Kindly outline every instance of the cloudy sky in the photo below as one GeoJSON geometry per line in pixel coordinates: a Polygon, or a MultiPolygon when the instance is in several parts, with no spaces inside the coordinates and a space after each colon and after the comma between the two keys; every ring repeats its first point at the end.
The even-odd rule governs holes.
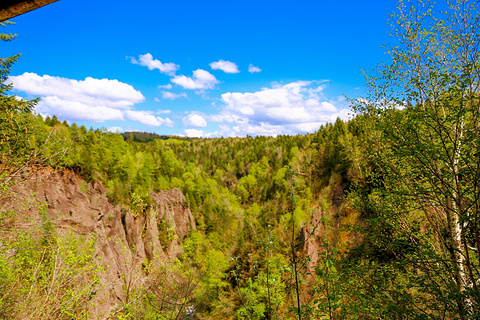
{"type": "Polygon", "coordinates": [[[42,97],[35,111],[43,115],[56,115],[59,119],[95,128],[106,128],[111,131],[140,131],[201,137],[295,134],[313,132],[322,124],[349,117],[348,98],[362,97],[364,81],[361,69],[368,70],[387,58],[381,46],[388,43],[387,15],[395,10],[395,1],[357,1],[295,0],[189,1],[61,0],[53,4],[12,19],[15,25],[2,28],[1,32],[18,33],[14,41],[0,44],[3,57],[21,53],[21,57],[12,70],[10,80],[15,86],[15,93],[24,98],[42,97]]]}

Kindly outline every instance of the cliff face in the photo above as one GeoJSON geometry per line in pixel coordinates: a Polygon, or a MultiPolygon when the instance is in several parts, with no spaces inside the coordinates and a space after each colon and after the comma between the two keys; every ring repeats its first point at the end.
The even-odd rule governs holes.
{"type": "MultiPolygon", "coordinates": [[[[181,243],[184,237],[195,228],[193,216],[180,189],[176,189],[150,194],[153,204],[147,213],[133,214],[127,209],[109,202],[104,187],[98,182],[86,183],[72,171],[48,171],[37,175],[36,179],[11,187],[16,200],[6,201],[1,205],[1,210],[20,210],[19,202],[45,203],[48,217],[55,227],[56,233],[60,236],[71,230],[82,237],[95,236],[95,255],[97,260],[104,268],[96,297],[94,315],[107,315],[127,298],[126,288],[132,289],[144,285],[147,278],[143,266],[147,263],[158,263],[177,257],[181,252],[181,243]]],[[[31,222],[42,223],[39,206],[22,206],[23,214],[28,215],[31,222]]],[[[15,226],[28,228],[27,224],[15,226]]]]}

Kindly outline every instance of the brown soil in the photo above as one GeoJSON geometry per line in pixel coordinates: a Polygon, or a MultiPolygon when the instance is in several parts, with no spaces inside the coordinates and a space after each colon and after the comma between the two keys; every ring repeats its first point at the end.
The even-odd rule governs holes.
{"type": "Polygon", "coordinates": [[[194,219],[185,198],[180,189],[149,193],[154,204],[147,213],[133,214],[128,208],[113,204],[108,200],[104,186],[98,182],[87,183],[79,176],[71,171],[62,171],[47,170],[37,174],[36,178],[11,187],[11,196],[0,204],[0,210],[12,210],[22,214],[23,219],[9,222],[12,227],[28,228],[34,223],[41,223],[40,210],[41,204],[45,204],[48,217],[55,227],[56,233],[60,235],[72,230],[81,237],[93,236],[95,240],[95,258],[104,268],[105,272],[101,276],[101,283],[97,291],[94,313],[98,319],[116,309],[126,298],[126,289],[130,284],[132,289],[144,285],[147,278],[143,267],[146,262],[161,262],[178,257],[181,253],[181,243],[185,236],[195,228],[194,219]],[[171,234],[167,237],[159,232],[165,232],[165,224],[171,234]],[[166,243],[161,243],[161,239],[168,239],[166,243]]]}

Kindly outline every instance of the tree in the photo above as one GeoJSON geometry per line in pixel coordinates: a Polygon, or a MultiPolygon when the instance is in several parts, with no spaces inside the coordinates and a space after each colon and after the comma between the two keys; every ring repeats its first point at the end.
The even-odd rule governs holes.
{"type": "Polygon", "coordinates": [[[382,217],[402,232],[405,242],[402,248],[398,247],[397,253],[410,247],[411,254],[402,256],[414,269],[424,275],[422,289],[425,299],[435,298],[438,303],[447,294],[455,309],[449,311],[445,301],[443,312],[462,319],[478,317],[480,308],[480,255],[480,105],[479,101],[480,69],[480,32],[478,27],[480,16],[476,1],[458,0],[447,1],[448,11],[433,13],[436,8],[430,1],[399,1],[398,12],[391,16],[393,33],[396,43],[387,50],[392,62],[380,65],[375,75],[367,77],[370,92],[368,96],[355,102],[355,111],[372,127],[370,155],[371,165],[376,169],[370,173],[377,179],[375,190],[366,198],[362,208],[373,208],[388,213],[382,217]]]}
{"type": "MultiPolygon", "coordinates": [[[[26,100],[9,93],[13,88],[12,84],[6,83],[12,66],[18,59],[20,55],[18,54],[14,56],[5,58],[0,58],[0,187],[1,185],[0,195],[3,196],[7,186],[14,179],[25,179],[32,172],[31,167],[46,164],[61,154],[65,154],[66,148],[51,148],[55,134],[54,130],[46,132],[39,132],[40,129],[36,123],[35,118],[32,112],[39,99],[30,100],[26,100]]],[[[0,39],[4,41],[9,41],[15,38],[17,35],[9,34],[0,34],[0,39]]],[[[0,22],[0,26],[5,26],[12,23],[4,22],[0,22]]]]}

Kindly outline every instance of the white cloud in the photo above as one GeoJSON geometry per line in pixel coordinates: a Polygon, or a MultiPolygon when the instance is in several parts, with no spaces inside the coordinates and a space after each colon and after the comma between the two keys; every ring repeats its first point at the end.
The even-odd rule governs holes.
{"type": "Polygon", "coordinates": [[[172,84],[169,83],[165,85],[160,85],[156,88],[162,89],[165,89],[170,90],[172,88],[172,84]]]}
{"type": "Polygon", "coordinates": [[[114,80],[106,79],[96,79],[88,77],[83,80],[77,80],[46,75],[40,76],[34,73],[30,73],[26,72],[21,75],[9,77],[9,81],[13,83],[15,90],[23,91],[30,95],[41,96],[43,100],[35,107],[38,113],[51,116],[55,115],[61,119],[72,121],[84,120],[87,121],[102,122],[108,120],[124,120],[124,111],[130,109],[137,103],[141,102],[145,99],[141,92],[134,89],[131,85],[114,80]]]}
{"type": "MultiPolygon", "coordinates": [[[[208,132],[202,131],[204,130],[192,129],[185,129],[185,136],[190,137],[194,137],[211,138],[215,138],[222,137],[223,135],[220,131],[208,132]]],[[[181,136],[183,135],[178,135],[181,136]]]]}
{"type": "Polygon", "coordinates": [[[188,98],[187,94],[185,93],[177,94],[170,92],[166,91],[162,91],[162,98],[165,99],[173,100],[181,98],[188,98]]]}
{"type": "Polygon", "coordinates": [[[205,135],[204,131],[195,129],[186,129],[185,132],[187,137],[203,137],[205,135]]]}
{"type": "Polygon", "coordinates": [[[49,96],[54,96],[62,100],[80,103],[91,106],[100,106],[118,109],[127,109],[131,107],[135,104],[141,102],[145,99],[141,92],[134,89],[131,85],[114,80],[106,79],[96,79],[88,77],[84,80],[77,80],[51,76],[48,75],[40,76],[34,73],[26,72],[18,76],[10,76],[9,79],[13,83],[16,90],[20,90],[32,95],[49,96]]]}
{"type": "Polygon", "coordinates": [[[199,128],[200,127],[206,127],[207,125],[207,121],[200,115],[196,113],[192,113],[182,119],[185,126],[195,127],[199,128]]]}
{"type": "Polygon", "coordinates": [[[153,56],[149,53],[147,53],[143,55],[140,55],[138,61],[135,57],[130,57],[131,63],[136,64],[138,64],[142,66],[145,66],[150,70],[158,69],[161,72],[168,75],[173,76],[175,73],[180,67],[177,65],[173,63],[163,63],[159,60],[157,59],[153,59],[153,56]]]}
{"type": "Polygon", "coordinates": [[[215,76],[206,71],[202,69],[198,69],[193,72],[193,77],[187,77],[183,75],[177,76],[171,79],[171,82],[180,86],[186,89],[196,90],[213,89],[219,81],[215,77],[215,76]]]}
{"type": "Polygon", "coordinates": [[[228,92],[221,96],[226,105],[226,110],[232,111],[247,116],[260,122],[264,122],[274,124],[299,123],[305,122],[326,121],[330,114],[337,112],[337,108],[327,101],[321,101],[317,98],[310,98],[309,95],[311,91],[308,86],[312,83],[308,81],[300,81],[291,83],[278,87],[270,89],[264,89],[258,92],[250,93],[228,92]]]}
{"type": "Polygon", "coordinates": [[[238,67],[235,63],[228,61],[222,60],[218,60],[220,61],[209,63],[210,67],[214,70],[221,70],[225,72],[226,73],[239,73],[238,67]]]}
{"type": "Polygon", "coordinates": [[[114,126],[112,127],[108,127],[107,130],[112,133],[120,133],[120,132],[124,131],[122,127],[114,126]]]}
{"type": "Polygon", "coordinates": [[[259,67],[254,66],[250,63],[248,68],[248,72],[249,72],[253,74],[254,73],[258,73],[262,71],[259,67]]]}
{"type": "MultiPolygon", "coordinates": [[[[133,106],[145,99],[141,92],[136,90],[130,85],[116,80],[87,78],[83,80],[76,80],[46,75],[40,76],[34,73],[25,73],[18,76],[13,76],[9,78],[16,90],[23,91],[31,95],[38,95],[42,98],[36,108],[37,112],[43,115],[55,115],[60,119],[72,121],[84,121],[103,122],[109,120],[133,120],[149,126],[172,126],[175,124],[168,118],[164,119],[155,115],[150,111],[139,111],[133,110],[133,106]]],[[[171,112],[168,110],[159,110],[157,114],[171,112]]]]}
{"type": "Polygon", "coordinates": [[[174,127],[175,123],[171,120],[169,118],[165,118],[163,121],[163,125],[164,125],[168,127],[174,127]]]}
{"type": "Polygon", "coordinates": [[[153,115],[151,111],[138,111],[128,110],[125,112],[125,116],[129,119],[135,121],[137,121],[145,125],[153,127],[160,126],[164,125],[169,127],[173,127],[174,125],[173,121],[172,121],[168,118],[162,119],[164,118],[158,117],[153,115]]]}
{"type": "Polygon", "coordinates": [[[86,121],[101,122],[109,120],[124,120],[123,114],[122,110],[112,108],[105,106],[98,105],[94,106],[75,101],[63,100],[56,96],[47,96],[42,98],[36,108],[37,112],[43,115],[47,115],[51,116],[55,115],[60,119],[72,121],[77,121],[82,120],[86,121]]]}
{"type": "Polygon", "coordinates": [[[344,105],[344,103],[328,101],[323,98],[322,91],[326,85],[311,81],[299,81],[282,85],[274,83],[271,88],[264,88],[259,91],[250,93],[228,92],[221,96],[225,104],[224,108],[219,114],[210,116],[209,120],[216,122],[221,122],[220,126],[223,136],[268,135],[274,136],[280,134],[296,134],[316,131],[322,124],[335,121],[337,117],[348,120],[348,109],[338,109],[334,104],[344,105]]]}
{"type": "Polygon", "coordinates": [[[210,116],[209,119],[214,122],[233,123],[240,123],[245,120],[247,119],[239,115],[224,111],[219,114],[215,114],[210,116]]]}

